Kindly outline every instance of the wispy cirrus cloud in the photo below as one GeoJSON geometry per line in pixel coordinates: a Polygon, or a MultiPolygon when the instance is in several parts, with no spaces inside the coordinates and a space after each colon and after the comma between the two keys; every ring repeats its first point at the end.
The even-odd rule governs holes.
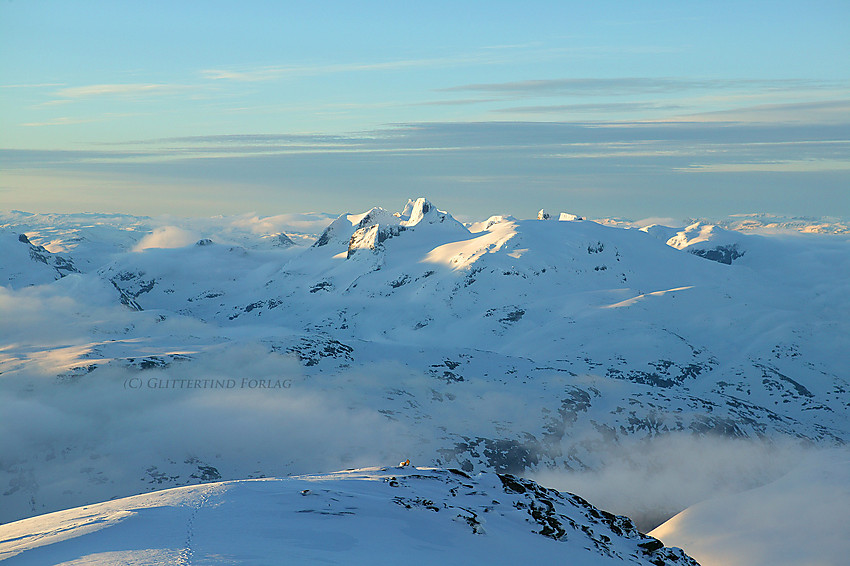
{"type": "Polygon", "coordinates": [[[827,100],[791,103],[766,104],[749,106],[719,111],[705,112],[683,117],[682,119],[690,121],[765,122],[793,122],[833,124],[838,123],[850,124],[850,98],[841,100],[827,100]]]}
{"type": "Polygon", "coordinates": [[[56,95],[63,98],[86,98],[111,95],[135,95],[168,94],[188,88],[186,85],[180,85],[156,83],[116,83],[112,84],[98,84],[64,88],[56,91],[56,95]]]}
{"type": "Polygon", "coordinates": [[[619,77],[617,78],[569,78],[516,81],[497,83],[475,83],[440,89],[443,92],[481,92],[505,96],[548,96],[581,95],[608,96],[667,93],[703,90],[755,89],[766,90],[787,90],[833,88],[838,85],[834,82],[802,79],[699,79],[668,77],[619,77]]]}
{"type": "Polygon", "coordinates": [[[255,82],[276,80],[290,76],[309,76],[351,72],[394,70],[426,66],[435,66],[442,63],[444,64],[451,59],[419,59],[417,60],[404,60],[373,63],[360,63],[325,65],[307,66],[272,66],[249,69],[208,69],[200,71],[201,76],[210,80],[222,80],[242,82],[255,82]]]}
{"type": "MultiPolygon", "coordinates": [[[[352,72],[388,71],[421,68],[438,68],[442,69],[470,65],[521,64],[551,59],[595,57],[601,55],[616,55],[626,53],[654,54],[675,51],[675,49],[646,46],[630,47],[626,48],[614,46],[590,46],[563,48],[544,47],[542,42],[531,42],[523,44],[492,45],[444,56],[391,60],[308,65],[274,65],[247,67],[221,67],[199,70],[200,77],[211,80],[226,80],[244,82],[252,82],[276,80],[290,76],[308,76],[352,72]]],[[[465,87],[455,87],[457,91],[465,87]]]]}
{"type": "Polygon", "coordinates": [[[684,106],[677,104],[661,104],[649,102],[625,102],[621,103],[597,103],[575,104],[513,107],[497,109],[493,112],[516,114],[553,114],[576,113],[611,113],[624,112],[680,110],[684,106]]]}
{"type": "Polygon", "coordinates": [[[142,153],[106,151],[98,155],[85,154],[85,161],[112,161],[118,159],[172,160],[213,156],[238,158],[274,155],[333,154],[448,154],[497,156],[497,160],[584,157],[674,156],[685,160],[676,167],[686,167],[727,161],[731,155],[739,157],[741,163],[763,162],[775,163],[793,160],[846,160],[847,129],[840,124],[781,124],[683,121],[565,122],[499,122],[459,122],[398,124],[392,127],[340,135],[322,134],[243,134],[175,137],[129,142],[125,146],[143,148],[142,153]]]}
{"type": "Polygon", "coordinates": [[[34,127],[57,126],[72,125],[100,121],[100,119],[90,118],[57,117],[52,119],[39,122],[30,122],[20,124],[26,127],[34,127]]]}
{"type": "Polygon", "coordinates": [[[413,106],[457,106],[479,104],[497,101],[493,98],[476,98],[474,99],[444,100],[428,101],[411,104],[413,106]]]}
{"type": "Polygon", "coordinates": [[[224,80],[242,82],[254,82],[275,80],[291,76],[304,76],[319,75],[349,72],[372,71],[391,70],[422,66],[434,65],[439,60],[431,59],[405,60],[374,63],[361,63],[326,65],[308,66],[273,66],[250,69],[211,69],[203,70],[199,73],[205,78],[212,80],[224,80]]]}
{"type": "Polygon", "coordinates": [[[224,80],[242,82],[253,82],[273,80],[277,79],[294,69],[283,67],[267,67],[265,68],[246,70],[210,69],[200,71],[201,76],[210,80],[224,80]]]}
{"type": "Polygon", "coordinates": [[[14,84],[0,85],[0,88],[5,89],[20,89],[41,88],[54,87],[59,86],[63,86],[65,83],[38,83],[36,84],[14,84]]]}
{"type": "Polygon", "coordinates": [[[113,112],[98,115],[80,116],[76,117],[68,116],[64,116],[52,118],[45,120],[21,123],[20,125],[26,127],[63,126],[107,121],[122,118],[136,116],[139,114],[133,113],[117,113],[113,112]]]}
{"type": "Polygon", "coordinates": [[[742,207],[800,214],[845,214],[849,143],[847,124],[693,121],[553,122],[520,121],[411,123],[341,135],[317,134],[256,134],[177,137],[133,142],[120,150],[43,152],[0,150],[0,163],[7,185],[24,195],[25,175],[53,175],[49,183],[63,186],[70,174],[87,175],[116,187],[115,174],[137,190],[140,177],[156,188],[178,179],[189,188],[218,186],[216,197],[235,205],[272,206],[291,207],[299,199],[311,208],[358,209],[358,197],[349,186],[370,186],[375,200],[397,198],[399,185],[462,209],[465,198],[483,202],[495,191],[515,192],[518,186],[535,202],[566,198],[576,210],[593,210],[602,200],[635,214],[687,214],[678,205],[685,186],[702,210],[722,212],[724,202],[734,202],[742,207]]]}
{"type": "Polygon", "coordinates": [[[835,159],[807,159],[805,160],[771,161],[764,161],[748,163],[722,163],[702,164],[673,169],[678,172],[705,173],[752,173],[756,172],[795,173],[818,172],[837,172],[850,171],[850,161],[835,159]]]}
{"type": "Polygon", "coordinates": [[[512,46],[504,49],[505,54],[493,49],[483,48],[481,50],[441,57],[435,57],[381,61],[309,65],[276,65],[257,67],[229,68],[213,68],[201,70],[200,74],[204,79],[249,82],[276,80],[290,76],[308,76],[355,72],[393,71],[420,68],[444,68],[475,64],[494,64],[517,61],[531,56],[523,52],[524,46],[512,46]],[[514,50],[523,51],[520,55],[514,50]]]}

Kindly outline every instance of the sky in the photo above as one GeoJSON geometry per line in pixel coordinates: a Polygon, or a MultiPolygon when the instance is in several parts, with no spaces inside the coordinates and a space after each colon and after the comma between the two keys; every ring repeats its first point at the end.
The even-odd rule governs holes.
{"type": "Polygon", "coordinates": [[[850,33],[850,3],[845,1],[587,2],[381,2],[165,2],[0,0],[0,210],[43,212],[113,212],[199,216],[236,213],[359,212],[377,206],[399,211],[408,198],[423,196],[459,217],[484,218],[493,213],[529,218],[541,208],[593,216],[706,218],[752,212],[815,216],[850,216],[850,33]]]}

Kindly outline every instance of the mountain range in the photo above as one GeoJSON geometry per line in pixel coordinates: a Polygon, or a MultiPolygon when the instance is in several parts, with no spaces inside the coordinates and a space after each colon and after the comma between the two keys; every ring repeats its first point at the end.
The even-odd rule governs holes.
{"type": "Polygon", "coordinates": [[[152,490],[211,482],[306,474],[410,459],[420,465],[455,469],[472,477],[481,472],[533,477],[633,519],[647,531],[693,503],[717,494],[753,488],[782,476],[806,447],[841,447],[850,436],[850,302],[850,259],[846,221],[752,215],[715,222],[637,223],[541,211],[537,219],[522,220],[506,215],[465,223],[421,197],[394,213],[377,207],[361,214],[218,217],[209,219],[150,218],[121,215],[46,215],[11,212],[0,215],[0,335],[0,401],[3,405],[0,464],[0,523],[152,490]],[[618,468],[649,483],[614,488],[586,480],[618,468]],[[671,487],[672,497],[658,497],[653,481],[671,487]],[[701,461],[696,472],[685,461],[701,461]]]}

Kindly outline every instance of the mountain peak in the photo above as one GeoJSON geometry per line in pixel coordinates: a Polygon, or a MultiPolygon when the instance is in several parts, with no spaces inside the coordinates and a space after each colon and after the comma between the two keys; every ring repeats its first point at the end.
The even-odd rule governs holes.
{"type": "Polygon", "coordinates": [[[461,227],[463,226],[447,212],[439,210],[427,199],[423,197],[420,197],[415,200],[410,199],[399,216],[400,224],[405,227],[410,227],[422,224],[440,224],[457,225],[461,227]]]}
{"type": "Polygon", "coordinates": [[[400,216],[403,221],[411,222],[415,224],[434,208],[433,204],[429,200],[424,197],[420,197],[414,200],[409,199],[400,216]]]}

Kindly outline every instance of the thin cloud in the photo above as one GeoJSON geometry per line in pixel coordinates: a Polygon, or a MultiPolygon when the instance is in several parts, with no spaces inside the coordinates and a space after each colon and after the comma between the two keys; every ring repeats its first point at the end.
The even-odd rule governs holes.
{"type": "Polygon", "coordinates": [[[74,102],[75,100],[67,98],[68,99],[57,99],[44,102],[32,105],[31,108],[35,109],[39,108],[48,107],[59,106],[69,104],[74,102]]]}
{"type": "MultiPolygon", "coordinates": [[[[608,154],[615,147],[619,156],[629,149],[642,153],[650,149],[653,155],[681,155],[710,154],[716,163],[723,153],[731,151],[745,158],[757,154],[761,161],[783,162],[793,157],[807,159],[840,159],[847,140],[846,129],[839,124],[773,124],[666,120],[662,121],[586,122],[533,122],[509,121],[397,124],[386,128],[340,135],[315,133],[301,134],[249,134],[196,136],[140,140],[121,145],[145,147],[145,155],[151,159],[160,153],[169,160],[178,156],[189,157],[212,153],[237,157],[255,153],[334,153],[451,151],[477,155],[514,152],[512,159],[552,156],[563,150],[608,154]]],[[[101,152],[101,158],[113,154],[122,159],[126,154],[122,152],[101,152]]],[[[6,153],[12,158],[21,159],[23,155],[6,153]]]]}
{"type": "Polygon", "coordinates": [[[289,76],[309,76],[352,72],[394,70],[414,67],[433,66],[450,61],[449,59],[423,59],[421,60],[405,60],[374,63],[363,63],[309,66],[295,66],[267,67],[243,70],[223,69],[210,69],[199,71],[203,77],[210,80],[224,80],[240,82],[255,82],[275,80],[289,76]]]}
{"type": "Polygon", "coordinates": [[[36,84],[18,84],[0,85],[0,88],[10,89],[29,88],[43,88],[50,87],[63,86],[65,83],[40,83],[36,84]]]}
{"type": "Polygon", "coordinates": [[[225,69],[210,69],[199,71],[203,77],[210,80],[223,80],[241,82],[255,82],[275,80],[289,76],[304,76],[321,75],[350,72],[392,70],[424,66],[432,66],[446,59],[424,59],[422,60],[408,60],[360,64],[340,64],[334,65],[265,67],[254,69],[241,70],[225,69]]]}
{"type": "Polygon", "coordinates": [[[307,66],[269,66],[254,68],[232,69],[220,68],[206,69],[199,71],[202,77],[212,80],[226,80],[242,82],[251,82],[275,80],[289,76],[309,76],[353,72],[389,71],[415,68],[436,67],[444,68],[469,64],[492,64],[514,60],[515,56],[507,54],[499,54],[495,52],[474,52],[444,57],[373,62],[307,66]]]}
{"type": "Polygon", "coordinates": [[[22,126],[29,127],[36,127],[57,126],[72,125],[100,121],[100,119],[70,118],[72,117],[59,117],[57,118],[40,122],[30,122],[21,124],[22,126]]]}
{"type": "Polygon", "coordinates": [[[831,124],[840,123],[850,123],[850,99],[838,100],[814,101],[801,103],[767,104],[745,107],[735,109],[700,113],[682,117],[682,119],[694,121],[755,122],[768,122],[772,123],[786,122],[821,123],[831,124]]]}
{"type": "MultiPolygon", "coordinates": [[[[0,166],[9,171],[37,171],[39,176],[53,175],[52,186],[64,186],[72,172],[90,176],[89,186],[128,186],[130,192],[150,194],[176,182],[186,189],[168,189],[174,195],[194,196],[198,187],[204,187],[204,199],[234,211],[267,206],[293,207],[293,202],[310,202],[299,206],[336,211],[359,208],[362,204],[349,186],[369,186],[378,202],[397,193],[399,185],[450,203],[463,214],[468,202],[485,202],[491,192],[509,194],[522,186],[531,201],[545,202],[557,194],[588,214],[599,214],[599,200],[606,200],[632,216],[689,214],[677,204],[684,186],[690,189],[694,205],[712,214],[729,214],[720,202],[736,202],[736,207],[786,213],[824,215],[823,202],[831,203],[829,213],[840,211],[847,178],[847,127],[843,124],[787,124],[714,122],[492,122],[468,123],[415,123],[341,136],[305,135],[206,136],[163,140],[99,152],[0,152],[0,166]]],[[[23,192],[28,183],[21,175],[6,180],[7,185],[23,192]]],[[[103,196],[85,197],[103,207],[103,196]]],[[[55,202],[67,191],[50,195],[55,202]]],[[[79,207],[82,189],[74,194],[79,207]]],[[[138,208],[150,214],[158,208],[138,208]]]]}
{"type": "Polygon", "coordinates": [[[626,103],[601,103],[531,106],[514,107],[497,109],[492,111],[499,113],[526,114],[596,113],[634,112],[639,111],[661,111],[682,109],[683,106],[676,104],[664,104],[633,102],[626,103]]]}
{"type": "Polygon", "coordinates": [[[535,41],[521,44],[513,44],[495,45],[485,46],[481,49],[496,50],[511,50],[522,49],[541,48],[544,44],[539,41],[535,41]]]}
{"type": "Polygon", "coordinates": [[[139,115],[135,113],[108,113],[99,116],[87,117],[68,117],[66,116],[38,122],[30,122],[21,124],[22,126],[29,127],[62,126],[96,122],[102,122],[119,118],[125,118],[139,115]]]}
{"type": "Polygon", "coordinates": [[[241,82],[254,82],[272,80],[276,79],[293,70],[293,68],[273,67],[247,71],[239,71],[220,69],[215,69],[203,70],[200,72],[203,77],[210,80],[225,80],[241,82]]]}
{"type": "Polygon", "coordinates": [[[469,105],[493,102],[497,99],[488,98],[490,99],[471,99],[449,100],[427,101],[413,104],[410,106],[450,106],[469,105]]]}
{"type": "Polygon", "coordinates": [[[484,92],[506,96],[596,95],[608,96],[678,92],[696,90],[722,90],[746,88],[752,88],[768,90],[793,90],[801,88],[821,88],[836,86],[832,83],[800,79],[757,80],[747,79],[694,79],[666,77],[620,77],[618,78],[567,78],[517,81],[500,83],[475,83],[440,89],[443,92],[484,92]]]}
{"type": "Polygon", "coordinates": [[[769,161],[757,163],[722,163],[702,165],[696,165],[684,168],[678,168],[674,171],[686,172],[721,173],[772,172],[817,172],[840,171],[850,171],[850,161],[841,160],[813,159],[811,160],[794,160],[773,162],[769,161]]]}
{"type": "Polygon", "coordinates": [[[127,83],[123,84],[99,84],[65,88],[54,93],[58,96],[65,98],[87,98],[108,95],[128,95],[151,94],[166,94],[185,87],[181,86],[157,83],[127,83]]]}

